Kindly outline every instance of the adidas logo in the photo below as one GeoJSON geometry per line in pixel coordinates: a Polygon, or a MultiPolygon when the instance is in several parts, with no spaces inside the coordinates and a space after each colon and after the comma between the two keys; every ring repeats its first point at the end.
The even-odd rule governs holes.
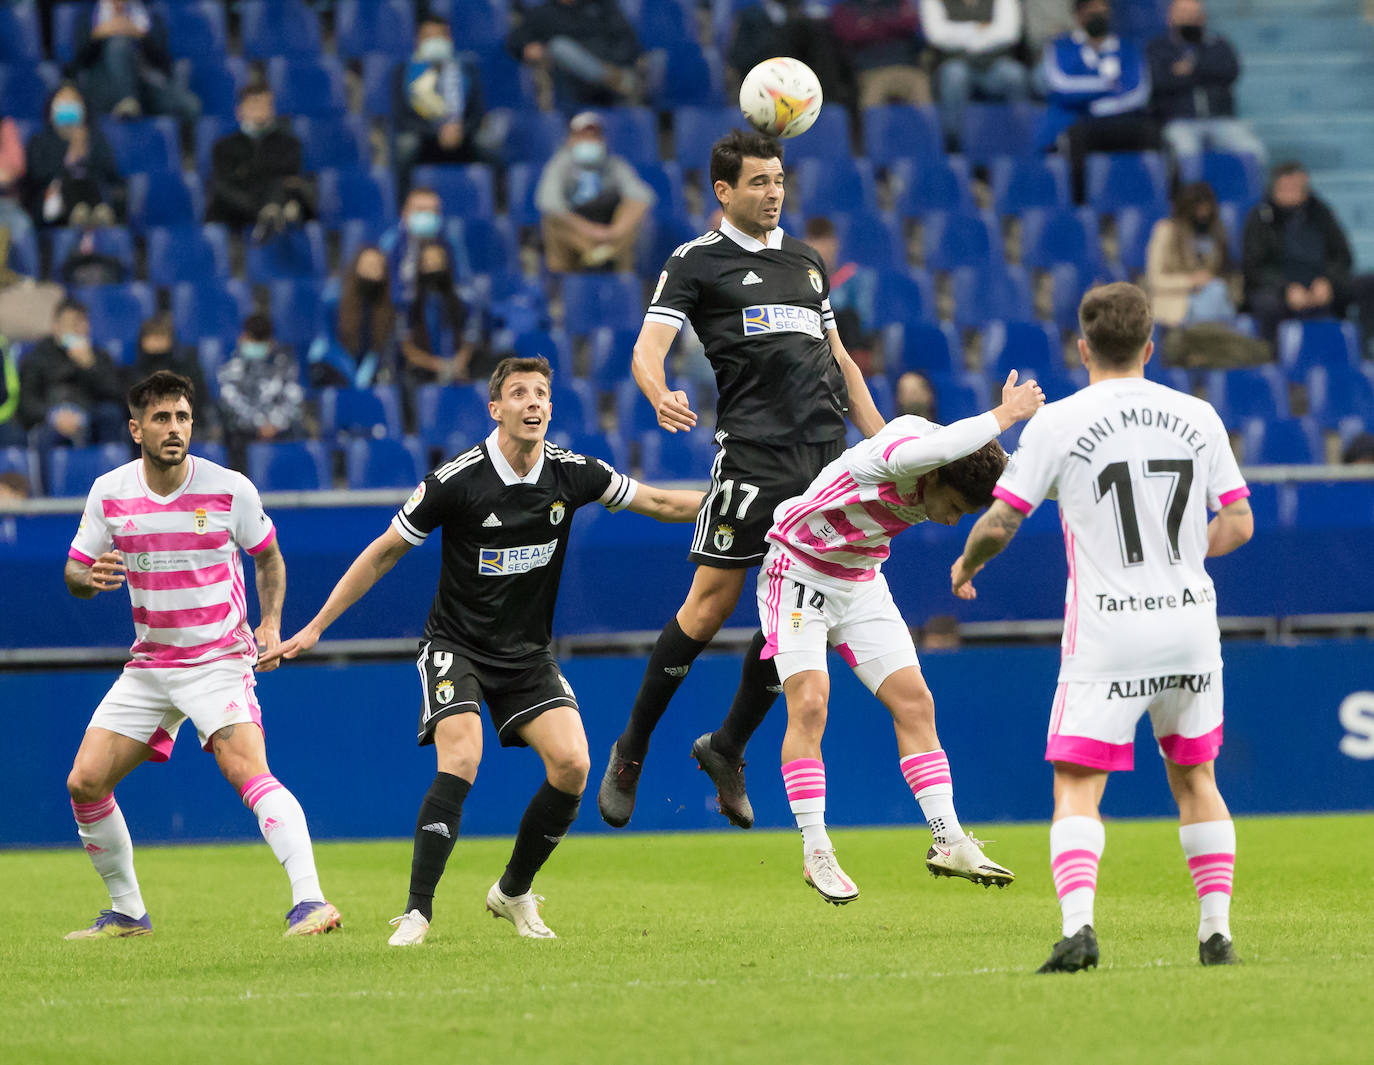
{"type": "Polygon", "coordinates": [[[745,276],[742,281],[743,286],[753,285],[763,283],[763,279],[757,275],[754,271],[750,270],[745,276]]]}
{"type": "Polygon", "coordinates": [[[133,520],[129,519],[120,531],[123,533],[128,533],[137,532],[137,527],[133,520]]]}
{"type": "Polygon", "coordinates": [[[681,677],[686,676],[690,669],[690,665],[682,665],[684,666],[664,667],[663,672],[667,675],[673,677],[681,677]]]}
{"type": "Polygon", "coordinates": [[[502,523],[498,517],[493,513],[489,514],[487,518],[483,521],[482,526],[486,528],[500,527],[502,523]]]}
{"type": "Polygon", "coordinates": [[[441,822],[435,822],[422,826],[422,831],[431,832],[442,836],[447,839],[451,839],[452,837],[447,825],[441,822]]]}

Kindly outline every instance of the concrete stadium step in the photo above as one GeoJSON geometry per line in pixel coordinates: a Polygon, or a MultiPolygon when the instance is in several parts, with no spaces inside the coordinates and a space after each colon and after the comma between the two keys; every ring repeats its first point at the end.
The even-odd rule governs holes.
{"type": "Polygon", "coordinates": [[[1237,91],[1238,114],[1257,120],[1270,116],[1336,112],[1367,111],[1374,113],[1374,67],[1368,72],[1320,82],[1309,79],[1289,79],[1252,73],[1243,75],[1237,91]]]}
{"type": "Polygon", "coordinates": [[[1360,17],[1339,15],[1327,16],[1303,16],[1289,17],[1268,17],[1257,19],[1236,19],[1217,27],[1235,46],[1241,55],[1243,68],[1252,59],[1268,53],[1296,54],[1317,51],[1347,51],[1359,48],[1374,49],[1374,25],[1360,17]]]}
{"type": "Polygon", "coordinates": [[[1343,15],[1359,17],[1363,14],[1363,0],[1212,0],[1207,5],[1209,20],[1218,25],[1246,18],[1277,17],[1305,18],[1314,16],[1343,15]]]}
{"type": "Polygon", "coordinates": [[[1269,149],[1271,160],[1278,161],[1288,158],[1300,159],[1311,170],[1352,169],[1374,167],[1374,114],[1354,116],[1338,115],[1268,118],[1258,115],[1252,116],[1252,123],[1257,133],[1269,149]]]}
{"type": "Polygon", "coordinates": [[[1283,52],[1244,57],[1243,64],[1245,73],[1249,78],[1281,79],[1289,82],[1300,79],[1311,79],[1316,82],[1330,83],[1340,78],[1374,71],[1374,53],[1357,50],[1293,53],[1283,52]]]}

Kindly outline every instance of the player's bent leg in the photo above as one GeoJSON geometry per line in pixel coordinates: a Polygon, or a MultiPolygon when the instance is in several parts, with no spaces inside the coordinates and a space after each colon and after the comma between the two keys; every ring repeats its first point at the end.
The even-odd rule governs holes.
{"type": "Polygon", "coordinates": [[[1229,917],[1233,886],[1236,849],[1236,837],[1234,823],[1216,785],[1214,763],[1211,759],[1196,765],[1181,765],[1166,759],[1166,771],[1170,787],[1180,810],[1179,838],[1198,895],[1200,911],[1198,934],[1200,963],[1204,965],[1238,964],[1240,960],[1233,948],[1229,917]]]}
{"type": "Polygon", "coordinates": [[[1037,972],[1069,972],[1097,966],[1099,958],[1093,916],[1098,869],[1105,842],[1105,833],[1098,810],[1108,775],[1106,771],[1057,760],[1054,764],[1054,818],[1050,832],[1051,867],[1062,916],[1062,939],[1054,946],[1051,956],[1037,972]]]}
{"type": "Polygon", "coordinates": [[[110,894],[111,904],[89,927],[66,934],[65,939],[122,938],[151,934],[152,928],[134,870],[132,840],[122,813],[113,795],[113,787],[153,753],[144,742],[95,726],[85,733],[67,781],[78,837],[110,894]]]}
{"type": "Polygon", "coordinates": [[[285,935],[294,936],[326,933],[341,926],[340,913],[323,897],[313,855],[313,849],[304,812],[294,795],[272,775],[267,762],[263,732],[255,722],[243,722],[224,726],[210,737],[211,746],[222,773],[235,788],[244,804],[257,818],[262,835],[288,876],[293,903],[287,914],[285,935]]]}

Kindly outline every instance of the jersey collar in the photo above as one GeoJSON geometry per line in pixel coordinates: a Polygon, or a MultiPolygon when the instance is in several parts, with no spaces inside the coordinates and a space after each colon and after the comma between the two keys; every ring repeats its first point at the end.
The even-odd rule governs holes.
{"type": "Polygon", "coordinates": [[[528,474],[523,477],[518,475],[499,449],[498,440],[498,430],[493,430],[486,439],[487,452],[495,471],[505,486],[510,486],[521,483],[528,484],[536,484],[543,468],[545,456],[542,447],[538,458],[528,474]]]}
{"type": "Polygon", "coordinates": [[[766,243],[746,234],[722,217],[720,232],[727,236],[747,251],[758,252],[766,249],[779,250],[782,246],[784,232],[780,226],[768,232],[766,243]]]}

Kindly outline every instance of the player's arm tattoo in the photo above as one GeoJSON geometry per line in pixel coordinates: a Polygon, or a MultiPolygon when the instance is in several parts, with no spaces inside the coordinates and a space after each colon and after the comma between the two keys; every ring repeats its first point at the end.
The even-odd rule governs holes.
{"type": "Polygon", "coordinates": [[[284,601],[286,582],[286,574],[284,557],[278,545],[274,542],[256,556],[254,560],[256,585],[262,620],[280,620],[284,601]]]}
{"type": "Polygon", "coordinates": [[[976,570],[1004,549],[1017,532],[1025,516],[1001,500],[995,500],[990,508],[977,522],[971,531],[965,546],[963,554],[965,565],[971,570],[976,570]]]}

